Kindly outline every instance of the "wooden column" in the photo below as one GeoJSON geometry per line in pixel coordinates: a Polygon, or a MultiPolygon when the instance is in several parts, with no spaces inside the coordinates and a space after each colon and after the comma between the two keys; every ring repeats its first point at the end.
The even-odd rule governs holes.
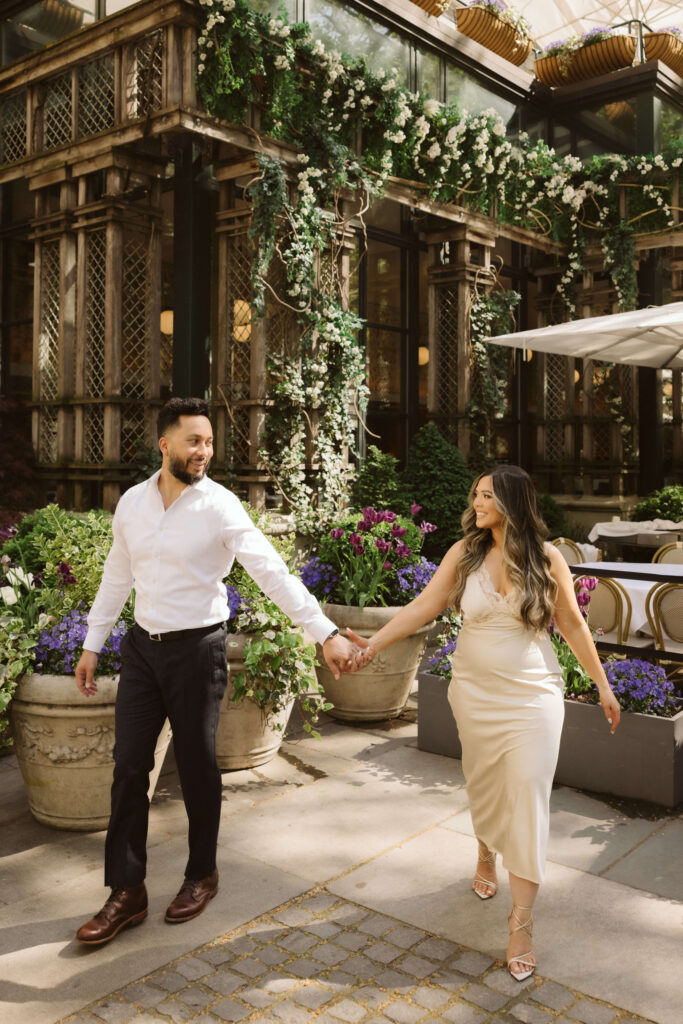
{"type": "MultiPolygon", "coordinates": [[[[111,217],[106,226],[106,276],[107,284],[105,300],[105,394],[110,395],[119,395],[121,390],[122,315],[123,266],[123,226],[119,217],[111,217]]],[[[120,461],[121,445],[121,407],[119,403],[106,404],[104,411],[104,463],[116,464],[120,461]]],[[[111,195],[119,193],[123,189],[124,171],[118,168],[110,168],[107,172],[107,193],[111,195]]],[[[103,507],[112,510],[119,498],[119,485],[106,481],[103,487],[103,507]]]]}

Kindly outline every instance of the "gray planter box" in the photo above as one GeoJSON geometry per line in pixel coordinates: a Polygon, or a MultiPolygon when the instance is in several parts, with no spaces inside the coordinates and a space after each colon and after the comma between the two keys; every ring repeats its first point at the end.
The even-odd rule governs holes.
{"type": "MultiPolygon", "coordinates": [[[[670,719],[635,713],[625,713],[614,736],[609,735],[601,707],[566,700],[565,717],[555,782],[569,786],[673,807],[683,800],[683,710],[670,719]]],[[[447,698],[448,681],[428,673],[418,673],[418,749],[457,758],[461,758],[461,747],[456,725],[447,698]]]]}

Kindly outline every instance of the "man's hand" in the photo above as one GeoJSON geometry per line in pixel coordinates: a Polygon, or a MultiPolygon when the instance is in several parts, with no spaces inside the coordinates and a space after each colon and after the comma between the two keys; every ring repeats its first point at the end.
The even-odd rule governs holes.
{"type": "Polygon", "coordinates": [[[354,664],[354,655],[355,649],[353,644],[347,639],[339,634],[325,641],[322,648],[324,658],[335,679],[339,679],[343,671],[352,671],[354,664]]]}
{"type": "Polygon", "coordinates": [[[94,674],[98,659],[98,654],[84,649],[75,670],[75,678],[77,687],[84,696],[88,697],[94,695],[97,691],[97,685],[94,680],[94,674]]]}

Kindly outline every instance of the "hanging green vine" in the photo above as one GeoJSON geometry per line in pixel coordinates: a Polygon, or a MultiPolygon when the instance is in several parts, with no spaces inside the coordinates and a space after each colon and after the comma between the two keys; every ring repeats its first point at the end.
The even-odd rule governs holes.
{"type": "MultiPolygon", "coordinates": [[[[226,120],[244,124],[252,102],[260,111],[260,132],[295,146],[300,167],[286,175],[279,161],[261,156],[259,179],[251,185],[254,301],[258,312],[263,313],[270,266],[279,259],[285,280],[284,293],[277,296],[297,313],[301,341],[293,358],[271,357],[276,404],[270,418],[264,455],[303,524],[324,521],[343,500],[347,481],[341,455],[352,439],[349,392],[361,408],[365,399],[364,360],[355,337],[360,322],[343,307],[340,294],[321,294],[315,277],[320,254],[336,255],[347,224],[340,213],[343,196],[359,217],[392,177],[437,201],[454,203],[553,238],[567,249],[557,293],[568,316],[576,313],[575,289],[589,245],[599,243],[622,307],[631,308],[636,300],[634,233],[666,231],[676,224],[671,199],[683,157],[683,139],[677,138],[658,157],[625,157],[614,154],[595,157],[587,166],[574,156],[559,156],[543,142],[532,144],[525,134],[512,143],[496,110],[472,115],[401,87],[396,69],[372,73],[363,60],[327,51],[306,24],[288,24],[284,17],[272,18],[254,11],[246,0],[200,0],[202,16],[198,46],[198,91],[208,113],[226,120]],[[619,192],[626,183],[630,188],[626,209],[619,202],[619,192]],[[305,473],[306,455],[314,471],[305,473]]],[[[473,307],[473,359],[494,418],[501,399],[495,380],[499,368],[479,348],[477,323],[491,317],[491,325],[517,302],[494,294],[473,307]]],[[[492,439],[474,430],[488,454],[492,439]]],[[[473,417],[484,416],[484,408],[471,409],[473,417]]]]}

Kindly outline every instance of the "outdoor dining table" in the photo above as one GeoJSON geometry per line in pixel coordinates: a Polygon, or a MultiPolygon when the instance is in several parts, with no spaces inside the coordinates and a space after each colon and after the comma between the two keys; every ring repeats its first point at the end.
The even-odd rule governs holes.
{"type": "MultiPolygon", "coordinates": [[[[606,577],[619,579],[627,593],[631,603],[631,617],[629,633],[652,635],[645,608],[647,594],[656,583],[683,583],[683,564],[672,563],[596,561],[570,565],[570,570],[575,577],[583,576],[606,577]]],[[[625,653],[630,645],[621,645],[625,653]]],[[[642,650],[638,656],[646,656],[646,651],[642,650]]],[[[681,660],[677,655],[673,660],[681,660]]]]}
{"type": "Polygon", "coordinates": [[[634,545],[646,547],[657,548],[666,544],[683,540],[683,522],[677,523],[667,520],[658,520],[635,522],[625,521],[615,519],[611,521],[595,523],[588,535],[589,542],[600,542],[619,545],[634,545]]]}

